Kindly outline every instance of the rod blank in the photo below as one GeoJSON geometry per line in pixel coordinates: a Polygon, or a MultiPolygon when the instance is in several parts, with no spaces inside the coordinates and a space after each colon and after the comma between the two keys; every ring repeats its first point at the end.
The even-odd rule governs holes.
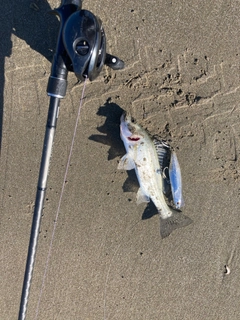
{"type": "Polygon", "coordinates": [[[28,250],[27,260],[26,265],[21,298],[18,320],[25,320],[26,316],[28,300],[29,296],[32,277],[33,272],[39,234],[42,214],[47,184],[47,179],[49,168],[55,131],[57,122],[58,112],[60,102],[60,98],[50,97],[50,101],[47,124],[46,129],[43,148],[41,163],[40,167],[38,184],[35,203],[35,207],[33,216],[31,232],[28,250]]]}

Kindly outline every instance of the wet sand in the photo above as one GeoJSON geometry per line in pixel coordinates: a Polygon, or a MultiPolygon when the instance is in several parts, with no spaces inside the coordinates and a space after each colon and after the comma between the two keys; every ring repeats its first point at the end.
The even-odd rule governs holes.
{"type": "MultiPolygon", "coordinates": [[[[103,320],[137,319],[158,320],[239,319],[240,273],[239,155],[240,151],[239,101],[240,95],[239,83],[240,56],[239,23],[240,9],[237,1],[150,1],[125,1],[113,5],[112,1],[89,1],[84,1],[82,6],[102,18],[107,39],[107,51],[118,56],[125,61],[125,70],[117,71],[104,67],[99,77],[87,85],[68,176],[37,319],[103,320]],[[181,167],[185,202],[184,213],[194,221],[191,225],[174,231],[170,236],[162,240],[159,231],[159,219],[154,206],[136,205],[136,179],[133,174],[117,170],[118,161],[125,151],[119,136],[119,120],[122,110],[130,111],[137,121],[152,134],[164,138],[176,149],[181,167]]],[[[0,300],[1,320],[17,319],[26,259],[49,101],[46,90],[51,64],[52,51],[55,47],[58,23],[55,17],[47,14],[49,7],[57,7],[61,1],[22,1],[13,6],[10,2],[3,5],[1,16],[2,23],[0,52],[3,73],[0,80],[1,114],[1,198],[0,235],[1,245],[0,300]]],[[[62,100],[52,156],[36,261],[29,302],[27,319],[34,319],[66,165],[83,85],[76,85],[75,74],[69,74],[67,96],[62,100]]]]}

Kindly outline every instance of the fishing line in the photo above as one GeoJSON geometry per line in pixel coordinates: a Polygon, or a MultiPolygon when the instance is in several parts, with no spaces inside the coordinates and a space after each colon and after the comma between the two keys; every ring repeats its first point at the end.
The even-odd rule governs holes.
{"type": "Polygon", "coordinates": [[[63,182],[59,200],[59,202],[54,222],[54,225],[52,233],[51,240],[49,247],[49,249],[46,261],[45,266],[42,282],[37,305],[36,310],[35,317],[34,319],[36,320],[38,316],[40,304],[42,296],[47,273],[52,250],[55,233],[57,225],[58,218],[59,216],[62,199],[65,187],[66,182],[72,154],[74,142],[76,135],[79,120],[83,102],[84,94],[86,86],[87,81],[87,77],[86,76],[84,83],[81,96],[79,105],[78,112],[75,125],[72,141],[67,163],[63,182]]]}

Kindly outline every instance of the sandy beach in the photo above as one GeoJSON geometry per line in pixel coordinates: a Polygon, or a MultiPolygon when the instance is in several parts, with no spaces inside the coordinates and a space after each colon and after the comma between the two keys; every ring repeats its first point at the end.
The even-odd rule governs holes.
{"type": "MultiPolygon", "coordinates": [[[[37,317],[36,313],[61,190],[83,86],[77,83],[75,75],[69,72],[66,98],[62,100],[52,155],[38,247],[26,319],[51,320],[238,320],[240,312],[240,187],[239,183],[240,155],[240,36],[240,8],[237,0],[199,1],[155,1],[95,1],[83,1],[83,7],[101,18],[107,38],[107,51],[125,61],[125,69],[117,72],[105,66],[97,79],[86,84],[85,95],[67,179],[37,317]],[[181,166],[185,204],[182,212],[194,221],[191,225],[175,230],[166,239],[161,239],[159,229],[159,217],[154,205],[136,204],[136,176],[116,168],[125,151],[119,133],[119,121],[123,110],[129,111],[141,125],[151,133],[167,140],[175,148],[181,166]]],[[[1,7],[0,50],[1,71],[0,80],[1,197],[0,232],[0,320],[17,320],[26,260],[49,102],[46,89],[57,38],[59,23],[55,16],[49,15],[48,11],[59,6],[61,1],[19,0],[12,3],[6,0],[1,7]]]]}

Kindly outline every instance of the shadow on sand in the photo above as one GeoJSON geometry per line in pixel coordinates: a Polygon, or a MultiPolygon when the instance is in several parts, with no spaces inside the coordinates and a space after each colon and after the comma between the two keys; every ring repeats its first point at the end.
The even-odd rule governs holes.
{"type": "Polygon", "coordinates": [[[16,1],[2,1],[1,5],[0,22],[1,20],[0,37],[1,41],[0,42],[0,96],[0,149],[1,151],[3,122],[4,102],[5,70],[4,71],[5,60],[6,57],[10,57],[12,53],[12,35],[15,35],[23,40],[34,50],[38,52],[51,62],[56,43],[59,25],[59,22],[55,15],[50,15],[51,8],[48,2],[44,0],[41,1],[37,0],[18,0],[16,1]]]}

